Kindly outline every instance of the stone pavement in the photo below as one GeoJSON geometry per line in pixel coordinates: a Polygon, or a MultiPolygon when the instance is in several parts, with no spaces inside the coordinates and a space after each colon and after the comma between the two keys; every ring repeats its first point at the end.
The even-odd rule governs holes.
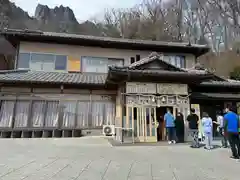
{"type": "Polygon", "coordinates": [[[0,139],[0,180],[18,180],[22,179],[27,180],[128,180],[216,180],[239,180],[240,174],[240,162],[235,160],[229,159],[229,150],[223,149],[217,149],[210,151],[206,151],[203,149],[192,149],[185,145],[155,146],[134,146],[112,147],[106,139],[97,137],[85,137],[77,139],[0,139]]]}

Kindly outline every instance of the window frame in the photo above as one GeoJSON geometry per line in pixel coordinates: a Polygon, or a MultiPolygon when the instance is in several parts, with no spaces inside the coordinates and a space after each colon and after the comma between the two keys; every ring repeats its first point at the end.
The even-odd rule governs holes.
{"type": "MultiPolygon", "coordinates": [[[[31,71],[30,65],[32,54],[36,54],[49,55],[53,55],[54,57],[54,70],[52,71],[46,71],[49,72],[57,72],[55,71],[60,72],[60,71],[63,72],[68,72],[68,55],[64,54],[56,53],[49,53],[43,52],[27,51],[19,51],[18,56],[18,57],[15,69],[23,70],[26,69],[30,69],[31,71]],[[18,65],[19,57],[21,53],[26,53],[30,54],[29,64],[29,68],[18,68],[18,65]],[[55,67],[56,60],[56,56],[66,56],[66,70],[56,70],[55,67]]],[[[43,71],[45,70],[41,70],[39,71],[43,71]]]]}
{"type": "Polygon", "coordinates": [[[187,68],[186,67],[186,56],[184,55],[174,55],[168,54],[170,55],[164,55],[164,61],[179,68],[187,68]],[[178,58],[180,61],[180,67],[176,66],[178,65],[177,60],[178,58]],[[166,58],[168,58],[168,61],[166,61],[166,58]],[[173,64],[172,61],[172,60],[174,60],[173,64]],[[182,66],[183,64],[183,67],[182,66]]]}
{"type": "Polygon", "coordinates": [[[109,72],[88,72],[84,71],[84,65],[83,61],[84,63],[83,59],[86,58],[95,58],[104,59],[108,61],[109,62],[114,60],[118,62],[120,62],[121,66],[125,65],[124,64],[124,60],[126,59],[122,58],[107,57],[93,56],[81,56],[80,61],[81,59],[81,72],[86,73],[104,73],[102,74],[106,73],[105,74],[109,72]]]}
{"type": "Polygon", "coordinates": [[[55,57],[54,67],[55,71],[68,71],[68,55],[64,55],[56,54],[54,55],[55,57]],[[57,70],[56,67],[56,62],[57,56],[66,56],[66,69],[64,70],[57,70]]]}
{"type": "Polygon", "coordinates": [[[26,69],[30,69],[30,65],[31,55],[29,52],[19,52],[17,58],[17,62],[15,64],[15,69],[23,70],[26,69]],[[28,68],[18,68],[19,64],[20,53],[21,54],[29,54],[29,61],[28,64],[29,62],[28,68]]]}

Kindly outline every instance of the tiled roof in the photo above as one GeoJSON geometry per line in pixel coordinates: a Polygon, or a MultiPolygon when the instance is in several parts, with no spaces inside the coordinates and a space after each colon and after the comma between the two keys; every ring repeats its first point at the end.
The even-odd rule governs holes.
{"type": "Polygon", "coordinates": [[[189,43],[179,42],[169,42],[159,41],[145,40],[135,39],[117,38],[101,36],[95,36],[87,35],[75,34],[65,33],[51,32],[47,32],[36,30],[38,31],[32,30],[27,30],[29,29],[24,30],[12,29],[4,29],[6,30],[1,33],[4,34],[11,34],[20,35],[37,36],[35,35],[46,37],[52,37],[67,38],[83,40],[83,39],[88,40],[99,40],[107,42],[113,42],[128,43],[143,44],[148,45],[165,46],[178,47],[195,48],[199,48],[208,49],[210,48],[206,45],[194,44],[189,45],[189,43]]]}
{"type": "Polygon", "coordinates": [[[208,46],[204,45],[193,44],[178,42],[170,42],[156,41],[148,40],[132,39],[118,38],[106,37],[104,36],[100,37],[87,35],[73,34],[65,33],[47,32],[39,31],[23,30],[9,29],[5,29],[1,32],[0,30],[0,35],[7,36],[11,36],[17,39],[25,41],[51,42],[58,43],[68,44],[81,45],[87,45],[104,47],[113,48],[127,49],[136,50],[152,50],[160,52],[170,52],[189,53],[194,54],[197,56],[207,53],[210,49],[208,46]]]}
{"type": "Polygon", "coordinates": [[[105,84],[107,74],[87,73],[73,73],[53,72],[34,71],[20,70],[21,71],[15,70],[17,71],[0,71],[0,82],[8,82],[13,83],[18,82],[37,83],[42,84],[46,83],[51,84],[70,84],[77,85],[84,84],[101,85],[105,84]]]}
{"type": "Polygon", "coordinates": [[[150,74],[155,75],[153,74],[158,75],[181,75],[179,76],[184,75],[200,75],[198,76],[205,75],[211,75],[208,73],[204,73],[197,71],[170,71],[166,70],[150,69],[143,69],[145,70],[137,69],[129,69],[125,67],[109,67],[110,70],[113,71],[125,72],[138,73],[150,74]]]}
{"type": "Polygon", "coordinates": [[[199,85],[208,86],[219,86],[223,87],[221,86],[228,87],[240,87],[240,82],[238,81],[231,81],[225,80],[227,81],[211,81],[203,82],[199,85]]]}
{"type": "Polygon", "coordinates": [[[155,52],[152,52],[149,56],[127,66],[123,67],[118,67],[116,66],[110,67],[110,70],[114,70],[125,71],[132,71],[146,73],[151,73],[155,74],[160,73],[160,74],[165,73],[176,73],[180,72],[185,73],[202,75],[211,74],[207,70],[203,69],[196,69],[195,67],[187,69],[185,68],[180,68],[169,63],[163,60],[163,55],[161,55],[155,52]],[[155,70],[151,69],[147,70],[139,70],[140,66],[147,64],[154,61],[158,61],[164,64],[173,69],[174,69],[174,71],[168,70],[161,70],[163,69],[155,70]]]}
{"type": "Polygon", "coordinates": [[[160,63],[166,64],[166,65],[171,67],[177,70],[178,71],[186,71],[173,65],[163,60],[164,56],[155,52],[152,52],[149,56],[140,60],[135,62],[135,63],[130,64],[128,67],[130,69],[138,68],[138,67],[156,60],[162,62],[160,63]]]}
{"type": "Polygon", "coordinates": [[[219,99],[240,99],[240,94],[226,93],[203,93],[195,92],[191,94],[191,98],[192,97],[200,99],[212,98],[219,99]]]}

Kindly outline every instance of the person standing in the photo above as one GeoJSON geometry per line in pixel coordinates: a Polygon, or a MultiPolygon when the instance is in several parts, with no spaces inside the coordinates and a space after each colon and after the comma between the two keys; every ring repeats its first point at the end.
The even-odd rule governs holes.
{"type": "Polygon", "coordinates": [[[175,124],[176,132],[177,140],[179,143],[183,143],[184,141],[184,128],[185,130],[184,125],[184,121],[183,114],[179,112],[178,111],[176,118],[175,124]]]}
{"type": "Polygon", "coordinates": [[[199,117],[195,114],[195,110],[196,109],[192,108],[190,110],[190,115],[187,116],[188,125],[190,134],[191,134],[192,140],[192,142],[191,147],[196,148],[200,147],[199,146],[199,145],[198,132],[199,134],[198,127],[199,117]]]}
{"type": "Polygon", "coordinates": [[[204,111],[202,121],[203,131],[205,138],[205,149],[209,150],[213,148],[212,144],[213,134],[213,122],[211,117],[209,117],[209,115],[205,112],[204,111]]]}
{"type": "Polygon", "coordinates": [[[175,136],[176,136],[175,129],[175,119],[169,108],[167,108],[167,113],[165,113],[164,117],[165,125],[168,137],[168,142],[169,144],[174,143],[174,144],[176,143],[175,136]]]}
{"type": "Polygon", "coordinates": [[[227,134],[230,146],[231,146],[232,155],[231,158],[235,159],[239,159],[240,157],[240,145],[239,130],[240,124],[239,120],[239,116],[235,113],[234,113],[230,107],[228,107],[225,109],[226,113],[224,116],[224,125],[226,126],[227,134]]]}
{"type": "Polygon", "coordinates": [[[222,112],[218,112],[217,115],[217,122],[212,122],[215,123],[218,125],[218,130],[221,137],[221,141],[222,145],[223,148],[227,148],[228,146],[227,137],[225,131],[226,133],[226,130],[224,126],[224,118],[221,113],[222,112]]]}

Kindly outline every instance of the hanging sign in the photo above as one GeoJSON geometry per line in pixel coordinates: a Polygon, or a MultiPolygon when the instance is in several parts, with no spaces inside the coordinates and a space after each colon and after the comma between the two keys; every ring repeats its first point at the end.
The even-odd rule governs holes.
{"type": "Polygon", "coordinates": [[[160,94],[169,94],[184,95],[188,95],[188,88],[187,84],[181,84],[165,83],[160,83],[162,84],[157,84],[157,93],[160,94]]]}
{"type": "Polygon", "coordinates": [[[126,85],[126,93],[144,94],[156,94],[156,84],[154,83],[148,83],[132,82],[127,82],[126,85]]]}

